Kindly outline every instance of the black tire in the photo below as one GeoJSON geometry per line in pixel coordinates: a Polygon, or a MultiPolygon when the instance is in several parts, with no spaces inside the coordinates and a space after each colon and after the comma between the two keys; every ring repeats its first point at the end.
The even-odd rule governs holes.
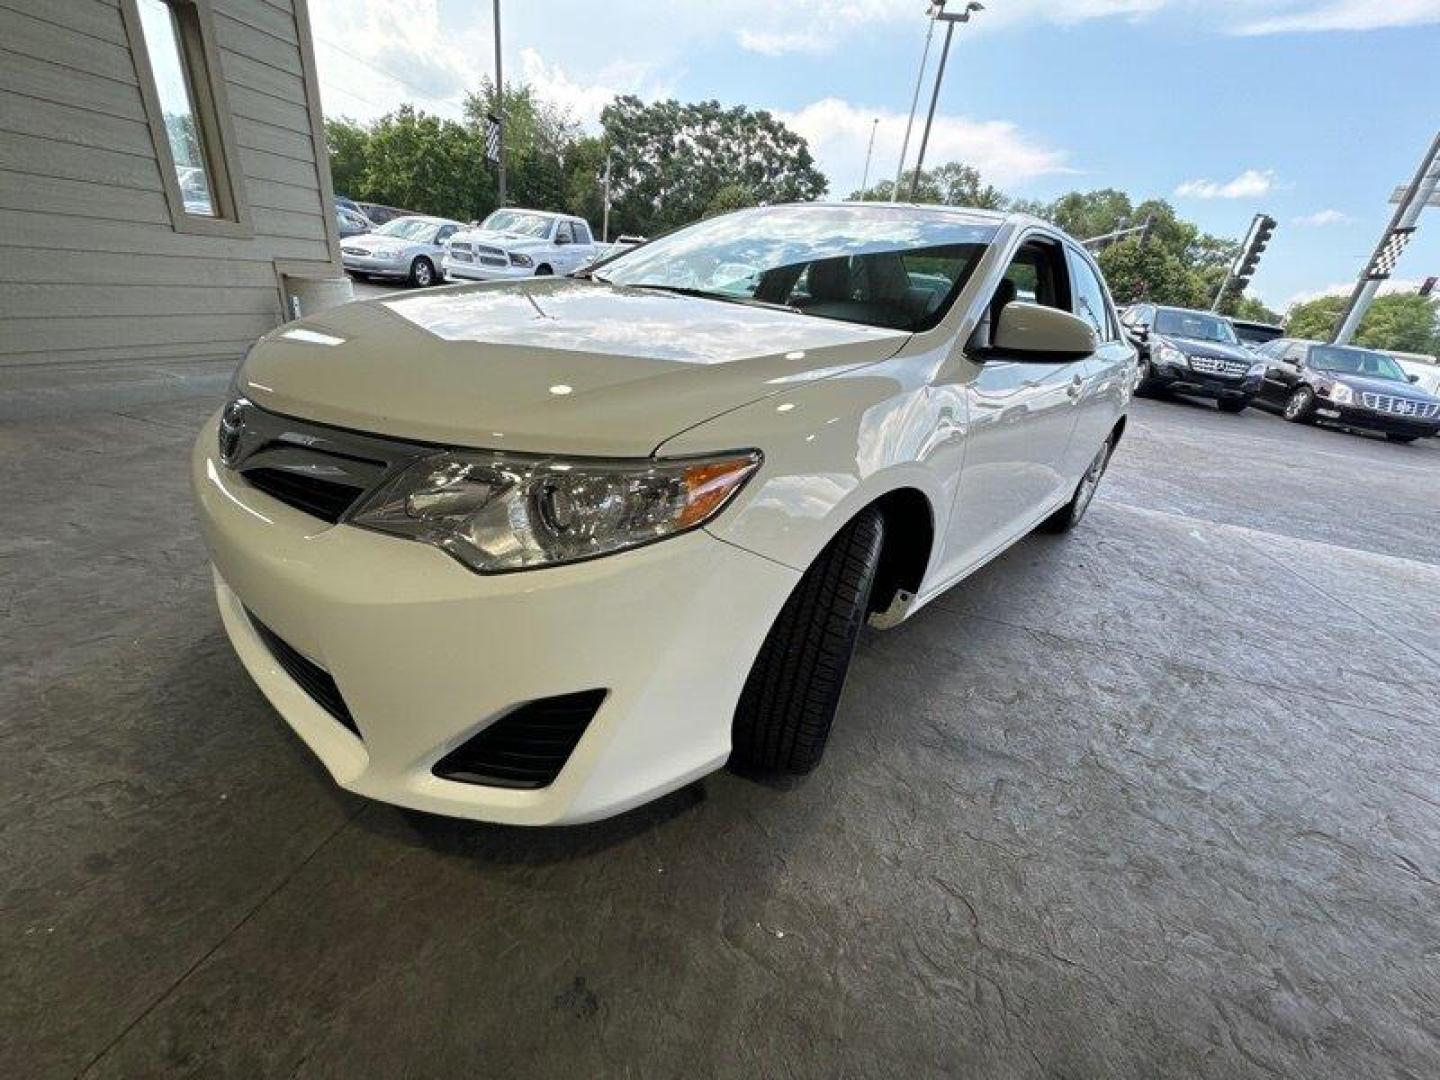
{"type": "Polygon", "coordinates": [[[1301,386],[1293,391],[1288,398],[1284,407],[1283,415],[1286,420],[1295,423],[1308,424],[1314,421],[1316,398],[1313,390],[1307,386],[1301,386]]]}
{"type": "Polygon", "coordinates": [[[1234,399],[1221,398],[1216,400],[1219,411],[1231,414],[1238,414],[1244,411],[1250,403],[1249,399],[1244,398],[1234,399]]]}
{"type": "Polygon", "coordinates": [[[1393,433],[1386,433],[1386,440],[1393,442],[1407,444],[1415,442],[1420,437],[1417,435],[1412,435],[1393,433]]]}
{"type": "Polygon", "coordinates": [[[421,256],[413,260],[408,280],[411,286],[419,288],[429,287],[436,282],[436,273],[434,265],[427,257],[421,256]]]}
{"type": "Polygon", "coordinates": [[[548,264],[542,264],[535,270],[535,276],[551,276],[554,272],[552,267],[548,264]]]}
{"type": "Polygon", "coordinates": [[[1113,452],[1113,437],[1106,440],[1080,480],[1069,502],[1043,521],[1036,528],[1037,532],[1058,534],[1070,531],[1082,520],[1106,471],[1113,452]]]}
{"type": "Polygon", "coordinates": [[[829,543],[799,581],[767,635],[744,686],[734,717],[732,763],[742,768],[797,774],[810,773],[822,758],[861,627],[866,616],[884,539],[884,521],[878,510],[867,510],[851,522],[829,543]]]}

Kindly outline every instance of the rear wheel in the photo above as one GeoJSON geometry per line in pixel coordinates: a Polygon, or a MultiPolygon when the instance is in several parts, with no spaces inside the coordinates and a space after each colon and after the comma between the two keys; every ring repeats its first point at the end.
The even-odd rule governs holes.
{"type": "Polygon", "coordinates": [[[535,276],[551,276],[554,272],[552,267],[548,264],[541,264],[535,271],[535,276]]]}
{"type": "Polygon", "coordinates": [[[1037,531],[1056,534],[1067,532],[1076,526],[1084,516],[1097,491],[1113,451],[1113,438],[1106,440],[1081,479],[1069,503],[1044,520],[1038,527],[1037,531]]]}
{"type": "Polygon", "coordinates": [[[416,258],[412,264],[409,279],[411,286],[423,288],[428,287],[436,281],[436,273],[433,263],[427,258],[422,256],[416,258]]]}
{"type": "Polygon", "coordinates": [[[854,650],[867,610],[883,544],[884,522],[879,510],[864,511],[829,543],[799,581],[765,639],[741,695],[733,723],[733,764],[768,771],[802,774],[811,771],[821,760],[854,650]]]}
{"type": "Polygon", "coordinates": [[[1314,392],[1309,386],[1301,386],[1292,392],[1285,404],[1283,415],[1286,420],[1295,423],[1309,423],[1313,421],[1316,401],[1314,392]]]}
{"type": "Polygon", "coordinates": [[[1243,412],[1250,403],[1249,399],[1243,398],[1221,398],[1217,400],[1217,405],[1220,411],[1232,414],[1237,414],[1243,412]]]}
{"type": "Polygon", "coordinates": [[[1386,437],[1389,441],[1406,444],[1415,442],[1419,436],[1415,435],[1392,433],[1387,433],[1386,437]]]}

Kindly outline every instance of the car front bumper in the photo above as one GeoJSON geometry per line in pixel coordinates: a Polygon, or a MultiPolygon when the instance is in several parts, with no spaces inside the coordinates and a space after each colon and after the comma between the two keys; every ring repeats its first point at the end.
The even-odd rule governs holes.
{"type": "Polygon", "coordinates": [[[410,270],[410,263],[403,258],[398,259],[373,256],[359,256],[342,252],[342,266],[347,271],[385,277],[408,277],[410,270]]]}
{"type": "Polygon", "coordinates": [[[442,262],[442,271],[447,278],[458,280],[487,281],[512,280],[532,277],[536,274],[533,267],[521,267],[510,265],[502,267],[470,262],[458,261],[447,255],[442,262]]]}
{"type": "Polygon", "coordinates": [[[754,657],[799,574],[699,530],[625,553],[561,567],[499,575],[477,575],[432,546],[313,518],[260,491],[218,462],[214,417],[200,433],[192,458],[192,488],[214,568],[215,590],[225,628],[241,661],[269,700],[342,786],[360,794],[424,811],[490,821],[535,825],[581,822],[621,812],[719,768],[729,756],[734,707],[754,657]],[[608,693],[557,778],[547,787],[525,790],[460,782],[434,775],[435,762],[515,707],[540,698],[602,688],[608,693]],[[257,629],[255,620],[332,677],[359,731],[358,739],[288,674],[257,629]]]}
{"type": "Polygon", "coordinates": [[[1319,420],[1345,427],[1387,434],[1422,437],[1440,434],[1440,422],[1428,419],[1413,419],[1352,405],[1338,405],[1325,398],[1317,398],[1315,415],[1319,420]]]}
{"type": "Polygon", "coordinates": [[[1251,398],[1259,394],[1262,386],[1263,376],[1259,374],[1234,377],[1197,372],[1186,366],[1164,364],[1153,361],[1150,380],[1151,385],[1190,395],[1218,398],[1251,398]]]}

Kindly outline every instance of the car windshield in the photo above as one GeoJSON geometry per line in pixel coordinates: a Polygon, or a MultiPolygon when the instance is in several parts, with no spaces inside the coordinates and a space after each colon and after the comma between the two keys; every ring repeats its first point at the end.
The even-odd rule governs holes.
{"type": "Polygon", "coordinates": [[[1153,329],[1160,334],[1228,344],[1238,344],[1234,331],[1227,319],[1201,312],[1161,308],[1157,313],[1153,329]]]}
{"type": "Polygon", "coordinates": [[[510,210],[500,210],[492,213],[481,224],[481,230],[511,233],[541,239],[548,236],[554,219],[539,214],[510,210]]]}
{"type": "Polygon", "coordinates": [[[393,219],[375,230],[376,234],[410,240],[425,242],[430,242],[439,228],[439,223],[421,217],[402,217],[393,219]]]}
{"type": "Polygon", "coordinates": [[[1340,374],[1360,375],[1377,378],[1406,382],[1409,377],[1390,356],[1369,350],[1344,346],[1316,345],[1311,348],[1308,363],[1314,368],[1340,374]]]}
{"type": "Polygon", "coordinates": [[[910,331],[927,329],[938,323],[963,287],[996,231],[995,225],[959,214],[873,206],[791,206],[746,210],[705,220],[620,254],[594,272],[595,279],[626,286],[695,295],[730,302],[784,307],[805,315],[910,331]]]}

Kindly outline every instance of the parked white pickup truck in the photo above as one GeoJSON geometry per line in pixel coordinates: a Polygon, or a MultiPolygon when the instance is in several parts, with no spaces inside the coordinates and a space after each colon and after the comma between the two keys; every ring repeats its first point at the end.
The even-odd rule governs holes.
{"type": "Polygon", "coordinates": [[[451,280],[492,280],[569,274],[593,261],[599,252],[588,224],[581,218],[548,212],[508,208],[495,211],[476,227],[457,232],[450,240],[443,262],[444,275],[451,280]]]}

